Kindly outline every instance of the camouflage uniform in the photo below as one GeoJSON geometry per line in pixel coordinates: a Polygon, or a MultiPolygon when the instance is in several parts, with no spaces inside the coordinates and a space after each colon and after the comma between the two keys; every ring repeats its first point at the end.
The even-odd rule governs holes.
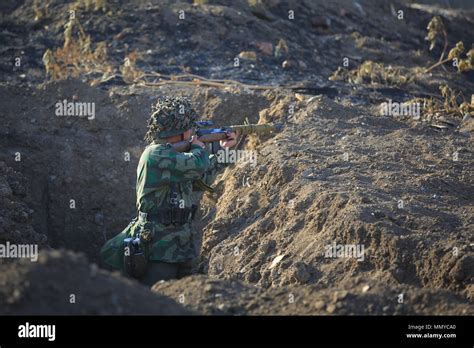
{"type": "MultiPolygon", "coordinates": [[[[198,187],[195,180],[202,179],[205,184],[210,185],[214,179],[220,166],[216,157],[197,145],[192,145],[190,151],[186,153],[180,153],[174,150],[170,144],[160,144],[153,133],[166,136],[181,134],[186,130],[192,128],[192,123],[196,118],[194,114],[186,115],[184,124],[178,124],[174,121],[180,117],[172,118],[175,109],[188,101],[181,98],[175,98],[155,107],[160,111],[154,113],[149,125],[151,130],[147,134],[148,139],[151,143],[144,151],[141,156],[137,170],[136,197],[136,204],[139,216],[133,220],[124,230],[105,244],[101,251],[101,256],[105,263],[117,269],[124,270],[123,256],[124,252],[124,239],[145,231],[151,231],[152,239],[150,244],[145,250],[148,261],[155,262],[176,263],[185,265],[197,257],[190,221],[178,226],[163,224],[158,216],[169,209],[173,204],[187,214],[191,213],[198,187]],[[162,126],[165,121],[170,123],[162,126]]],[[[193,109],[186,105],[188,111],[193,109]]]]}

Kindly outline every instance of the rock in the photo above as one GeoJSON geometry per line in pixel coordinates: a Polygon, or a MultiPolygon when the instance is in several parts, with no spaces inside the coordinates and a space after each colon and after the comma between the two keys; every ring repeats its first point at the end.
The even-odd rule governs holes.
{"type": "Polygon", "coordinates": [[[263,54],[268,55],[273,55],[273,44],[270,42],[258,42],[257,41],[256,46],[263,54]]]}
{"type": "Polygon", "coordinates": [[[256,52],[252,51],[243,51],[239,53],[238,57],[244,59],[256,61],[257,60],[257,56],[256,52]]]}
{"type": "Polygon", "coordinates": [[[269,251],[273,250],[276,246],[276,241],[274,240],[270,240],[265,243],[262,244],[259,249],[261,253],[265,254],[269,251]]]}
{"type": "Polygon", "coordinates": [[[283,60],[282,67],[282,68],[287,69],[288,69],[293,66],[292,65],[291,61],[287,60],[285,60],[284,62],[283,60]]]}
{"type": "Polygon", "coordinates": [[[314,306],[316,310],[320,310],[324,309],[325,305],[325,302],[321,300],[320,300],[316,302],[315,302],[314,306]]]}
{"type": "Polygon", "coordinates": [[[342,300],[346,298],[348,294],[349,293],[345,290],[340,290],[342,291],[336,291],[333,295],[333,301],[336,302],[339,300],[342,300]]]}
{"type": "Polygon", "coordinates": [[[304,95],[297,93],[295,93],[295,98],[299,101],[304,101],[305,99],[304,95]]]}
{"type": "Polygon", "coordinates": [[[330,314],[334,313],[336,310],[336,305],[332,304],[329,304],[326,309],[326,311],[330,314]]]}
{"type": "Polygon", "coordinates": [[[311,24],[314,28],[323,29],[329,29],[331,22],[330,18],[323,16],[315,16],[311,18],[311,24]]]}
{"type": "Polygon", "coordinates": [[[281,255],[276,256],[273,260],[270,266],[269,267],[270,270],[276,267],[281,260],[285,257],[285,254],[281,254],[281,255]]]}
{"type": "Polygon", "coordinates": [[[474,256],[467,255],[458,260],[458,261],[449,273],[450,278],[458,282],[461,282],[466,279],[473,279],[474,275],[474,256]]]}
{"type": "Polygon", "coordinates": [[[310,276],[310,274],[307,270],[307,268],[305,264],[301,262],[299,262],[293,266],[292,275],[299,283],[305,283],[309,280],[310,276]]]}

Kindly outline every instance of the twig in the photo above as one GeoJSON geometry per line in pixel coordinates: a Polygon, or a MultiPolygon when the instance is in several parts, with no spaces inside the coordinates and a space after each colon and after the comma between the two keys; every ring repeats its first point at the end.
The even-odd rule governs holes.
{"type": "Polygon", "coordinates": [[[446,53],[448,47],[448,43],[447,34],[446,30],[443,24],[443,29],[444,43],[444,47],[441,55],[437,63],[436,63],[430,67],[425,70],[425,73],[427,73],[438,66],[439,66],[449,61],[450,59],[443,59],[446,53]]]}
{"type": "Polygon", "coordinates": [[[248,89],[253,90],[264,90],[280,88],[280,86],[264,85],[253,85],[240,82],[235,80],[221,79],[208,79],[204,77],[192,74],[188,74],[170,75],[155,73],[148,73],[143,75],[143,77],[156,77],[167,80],[157,82],[153,82],[143,81],[143,84],[147,86],[161,86],[171,84],[189,86],[203,86],[212,87],[223,88],[231,86],[237,86],[248,89]],[[182,81],[182,79],[193,79],[190,81],[182,81]]]}
{"type": "Polygon", "coordinates": [[[448,46],[448,42],[446,29],[445,28],[443,24],[443,29],[444,43],[444,47],[441,55],[438,61],[438,62],[442,61],[447,50],[448,46]]]}
{"type": "Polygon", "coordinates": [[[430,67],[425,70],[425,73],[427,73],[438,66],[439,66],[451,60],[447,58],[447,59],[439,61],[430,67]]]}

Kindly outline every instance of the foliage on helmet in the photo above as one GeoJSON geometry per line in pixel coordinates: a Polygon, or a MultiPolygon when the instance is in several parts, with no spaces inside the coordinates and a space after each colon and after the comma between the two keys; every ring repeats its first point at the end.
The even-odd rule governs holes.
{"type": "Polygon", "coordinates": [[[183,133],[193,127],[198,118],[197,114],[193,108],[189,99],[184,97],[173,97],[167,96],[158,99],[155,104],[152,105],[152,113],[148,123],[148,131],[145,136],[145,140],[150,143],[156,140],[183,133]]]}

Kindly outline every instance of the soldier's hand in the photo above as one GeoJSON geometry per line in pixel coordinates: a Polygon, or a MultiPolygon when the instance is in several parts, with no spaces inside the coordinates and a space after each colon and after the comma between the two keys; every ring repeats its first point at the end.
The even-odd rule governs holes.
{"type": "Polygon", "coordinates": [[[197,136],[195,135],[193,135],[191,139],[191,143],[199,146],[203,148],[205,148],[205,144],[199,140],[197,136]]]}
{"type": "Polygon", "coordinates": [[[220,146],[224,148],[228,148],[236,146],[237,142],[237,134],[234,132],[229,132],[231,133],[227,133],[227,139],[223,140],[220,141],[220,146]]]}

